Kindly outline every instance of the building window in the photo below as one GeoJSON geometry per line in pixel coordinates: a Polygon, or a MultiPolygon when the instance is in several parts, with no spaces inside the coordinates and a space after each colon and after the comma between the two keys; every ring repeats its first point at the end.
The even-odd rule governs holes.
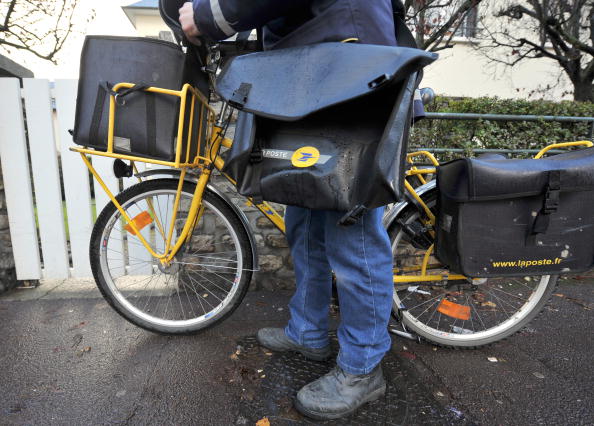
{"type": "Polygon", "coordinates": [[[158,37],[159,39],[171,42],[175,42],[173,35],[171,32],[172,31],[160,31],[158,37]]]}
{"type": "Polygon", "coordinates": [[[460,27],[455,34],[459,36],[471,38],[476,37],[477,33],[478,15],[478,6],[476,6],[469,10],[462,23],[460,27]]]}
{"type": "MultiPolygon", "coordinates": [[[[454,12],[458,9],[460,3],[449,0],[437,0],[433,1],[427,1],[425,9],[419,12],[418,19],[424,23],[425,31],[429,33],[445,24],[451,17],[454,12]]],[[[461,22],[455,23],[452,27],[455,36],[471,38],[477,36],[478,12],[478,4],[468,11],[461,22]]]]}

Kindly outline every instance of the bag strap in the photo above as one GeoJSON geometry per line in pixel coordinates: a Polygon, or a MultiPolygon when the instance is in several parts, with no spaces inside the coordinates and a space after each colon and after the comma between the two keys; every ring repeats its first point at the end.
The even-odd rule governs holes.
{"type": "Polygon", "coordinates": [[[156,123],[157,119],[156,115],[155,98],[155,93],[149,92],[145,92],[146,112],[146,126],[147,148],[148,152],[152,155],[159,155],[156,151],[156,123]]]}
{"type": "Polygon", "coordinates": [[[99,130],[103,113],[103,110],[106,96],[106,92],[101,84],[101,82],[98,86],[97,94],[90,127],[89,134],[89,140],[90,144],[97,145],[99,144],[99,130]]]}
{"type": "Polygon", "coordinates": [[[537,235],[547,233],[550,223],[551,215],[558,210],[561,190],[561,170],[554,170],[548,172],[548,182],[542,208],[537,215],[532,225],[532,227],[527,239],[527,245],[535,245],[537,235]]]}
{"type": "Polygon", "coordinates": [[[257,192],[251,195],[252,200],[255,205],[262,204],[264,200],[262,196],[261,180],[263,165],[262,163],[264,158],[263,153],[262,146],[260,138],[256,137],[254,142],[254,146],[250,154],[250,160],[249,162],[253,173],[252,182],[254,182],[257,187],[257,192]]]}
{"type": "Polygon", "coordinates": [[[406,10],[404,5],[401,0],[392,0],[392,6],[393,10],[394,18],[396,41],[398,46],[403,47],[418,48],[415,37],[414,36],[405,23],[406,14],[406,10]]]}
{"type": "Polygon", "coordinates": [[[394,15],[394,19],[396,38],[397,45],[400,47],[419,48],[417,44],[416,40],[414,36],[407,26],[403,19],[399,15],[394,15]]]}

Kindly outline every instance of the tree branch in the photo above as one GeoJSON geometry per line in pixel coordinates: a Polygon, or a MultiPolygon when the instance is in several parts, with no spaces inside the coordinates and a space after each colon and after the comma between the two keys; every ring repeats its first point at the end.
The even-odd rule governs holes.
{"type": "Polygon", "coordinates": [[[52,61],[51,56],[47,55],[43,55],[34,50],[31,50],[28,46],[24,45],[20,45],[6,41],[7,40],[3,40],[2,39],[1,44],[9,46],[17,49],[29,51],[30,52],[36,56],[42,59],[48,60],[52,61]]]}
{"type": "Polygon", "coordinates": [[[452,48],[451,42],[456,33],[459,29],[463,22],[463,19],[460,19],[457,24],[456,27],[451,30],[448,38],[444,45],[440,46],[440,44],[445,36],[447,34],[445,33],[443,34],[441,38],[437,41],[436,45],[431,49],[434,53],[435,52],[447,49],[452,48]]]}
{"type": "Polygon", "coordinates": [[[558,22],[552,20],[551,24],[547,23],[547,27],[553,29],[558,33],[560,37],[562,37],[573,46],[578,49],[589,54],[594,56],[594,47],[588,45],[582,42],[578,39],[572,36],[566,32],[558,22]]]}
{"type": "MultiPolygon", "coordinates": [[[[4,26],[0,32],[0,47],[14,48],[29,52],[38,57],[55,63],[54,57],[62,49],[72,33],[77,29],[78,25],[74,24],[80,0],[11,0],[4,26]]],[[[93,8],[90,13],[93,15],[93,8]]]]}
{"type": "Polygon", "coordinates": [[[535,43],[527,39],[523,38],[519,39],[519,41],[522,45],[526,44],[530,46],[544,56],[546,56],[552,59],[554,59],[561,63],[568,62],[568,58],[554,54],[550,53],[547,49],[542,46],[535,43]]]}
{"type": "Polygon", "coordinates": [[[8,7],[8,9],[5,17],[4,22],[0,27],[0,31],[7,31],[8,29],[8,25],[10,17],[14,9],[15,3],[16,5],[16,0],[12,0],[8,7]]]}

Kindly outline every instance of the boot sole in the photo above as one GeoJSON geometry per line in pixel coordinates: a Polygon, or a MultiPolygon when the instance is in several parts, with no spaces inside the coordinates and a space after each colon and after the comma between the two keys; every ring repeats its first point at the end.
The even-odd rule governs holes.
{"type": "Polygon", "coordinates": [[[256,339],[260,345],[264,347],[269,350],[276,352],[294,352],[302,354],[306,359],[321,362],[328,360],[331,357],[332,353],[331,349],[328,349],[327,353],[319,354],[312,354],[300,349],[296,348],[281,348],[283,349],[276,348],[272,348],[268,346],[261,341],[256,334],[256,339]]]}
{"type": "Polygon", "coordinates": [[[385,395],[386,385],[384,384],[383,386],[372,392],[364,399],[360,405],[356,407],[346,411],[339,413],[323,413],[308,409],[304,407],[301,404],[298,399],[295,399],[294,404],[295,408],[302,414],[313,419],[318,420],[329,420],[341,418],[350,415],[354,413],[365,404],[376,400],[385,395]]]}

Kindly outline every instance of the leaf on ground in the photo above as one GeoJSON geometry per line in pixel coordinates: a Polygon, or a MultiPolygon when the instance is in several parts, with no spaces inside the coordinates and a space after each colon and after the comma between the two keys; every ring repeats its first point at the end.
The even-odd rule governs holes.
{"type": "Polygon", "coordinates": [[[73,342],[71,347],[74,348],[75,348],[81,343],[83,339],[83,335],[81,334],[75,334],[72,338],[72,342],[73,342]]]}
{"type": "Polygon", "coordinates": [[[261,419],[256,423],[256,426],[270,426],[270,422],[268,418],[266,417],[265,417],[261,419]]]}
{"type": "Polygon", "coordinates": [[[494,303],[490,301],[488,301],[481,303],[481,306],[484,307],[496,307],[498,306],[494,303]]]}

